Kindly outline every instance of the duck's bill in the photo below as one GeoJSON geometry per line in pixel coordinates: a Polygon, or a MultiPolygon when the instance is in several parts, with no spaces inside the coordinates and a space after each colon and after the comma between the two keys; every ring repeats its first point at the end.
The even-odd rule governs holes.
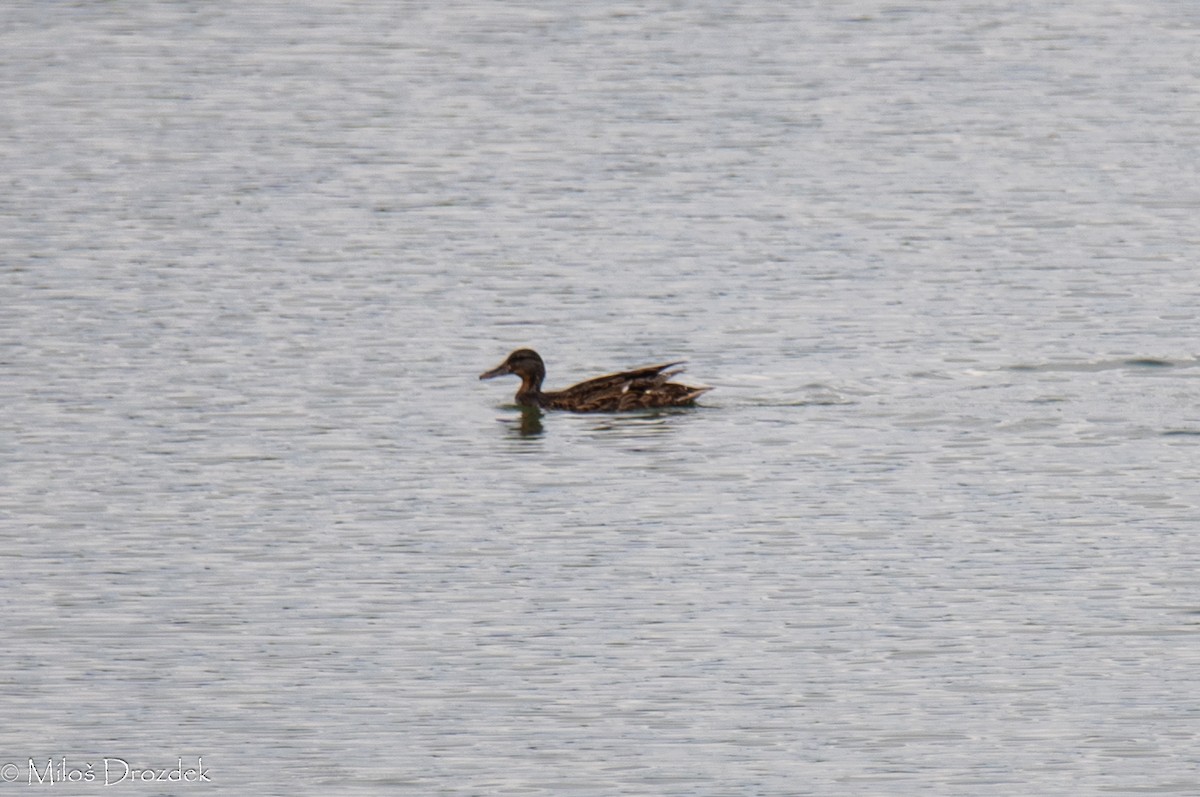
{"type": "Polygon", "coordinates": [[[506,364],[501,364],[501,365],[480,375],[478,379],[483,380],[490,379],[511,373],[506,364]]]}

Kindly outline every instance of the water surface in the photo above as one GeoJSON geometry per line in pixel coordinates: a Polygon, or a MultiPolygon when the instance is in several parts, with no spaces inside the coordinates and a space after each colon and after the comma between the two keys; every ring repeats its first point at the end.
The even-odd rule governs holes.
{"type": "Polygon", "coordinates": [[[0,14],[0,160],[0,532],[3,536],[0,763],[67,759],[69,768],[111,756],[159,769],[200,756],[222,792],[256,794],[746,794],[1197,793],[1199,414],[1198,12],[1189,2],[1152,3],[699,5],[327,3],[8,3],[0,14]],[[692,411],[523,419],[511,403],[515,382],[475,380],[517,346],[535,346],[548,362],[550,387],[645,362],[688,359],[687,379],[716,388],[692,411]]]}

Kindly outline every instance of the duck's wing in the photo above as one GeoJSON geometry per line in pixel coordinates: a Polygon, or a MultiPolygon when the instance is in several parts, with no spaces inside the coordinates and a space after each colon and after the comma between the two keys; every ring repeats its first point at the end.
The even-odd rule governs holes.
{"type": "Polygon", "coordinates": [[[581,382],[557,392],[557,395],[579,397],[603,393],[613,390],[624,391],[627,386],[639,383],[664,381],[683,369],[679,369],[666,373],[662,373],[667,369],[683,364],[684,360],[656,365],[645,366],[631,370],[604,375],[581,382]]]}
{"type": "Polygon", "coordinates": [[[684,361],[675,361],[597,377],[544,396],[549,406],[578,412],[611,411],[655,407],[677,406],[689,404],[698,396],[711,388],[696,388],[668,382],[669,378],[679,373],[683,369],[667,370],[680,365],[684,361]]]}
{"type": "Polygon", "coordinates": [[[699,396],[711,390],[711,387],[696,387],[670,382],[666,382],[660,385],[656,385],[644,390],[637,390],[631,389],[623,394],[620,409],[634,409],[687,406],[692,405],[699,396]]]}

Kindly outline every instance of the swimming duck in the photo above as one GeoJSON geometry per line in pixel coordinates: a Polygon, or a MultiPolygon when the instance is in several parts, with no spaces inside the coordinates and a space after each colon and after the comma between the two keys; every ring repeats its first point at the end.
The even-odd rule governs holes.
{"type": "Polygon", "coordinates": [[[653,365],[597,377],[558,391],[542,392],[542,383],[545,377],[545,366],[540,356],[532,349],[518,349],[510,354],[499,366],[480,375],[481,380],[509,374],[520,376],[522,383],[516,394],[516,402],[522,406],[582,412],[606,412],[650,408],[687,406],[693,404],[696,398],[712,388],[694,387],[666,381],[680,370],[666,371],[682,361],[653,365]]]}

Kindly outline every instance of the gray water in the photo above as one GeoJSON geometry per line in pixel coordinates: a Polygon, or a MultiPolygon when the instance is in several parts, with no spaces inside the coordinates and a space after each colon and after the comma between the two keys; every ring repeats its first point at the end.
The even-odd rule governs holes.
{"type": "Polygon", "coordinates": [[[157,769],[201,766],[212,785],[119,782],[116,791],[277,795],[1039,795],[1200,793],[1200,270],[1200,7],[1189,0],[917,3],[252,3],[8,2],[0,10],[0,718],[0,777],[29,789],[29,760],[96,783],[55,785],[56,794],[101,792],[104,758],[157,769]],[[688,359],[687,381],[715,387],[694,410],[524,418],[511,404],[516,382],[475,379],[517,346],[535,346],[548,361],[550,387],[641,363],[688,359]]]}

